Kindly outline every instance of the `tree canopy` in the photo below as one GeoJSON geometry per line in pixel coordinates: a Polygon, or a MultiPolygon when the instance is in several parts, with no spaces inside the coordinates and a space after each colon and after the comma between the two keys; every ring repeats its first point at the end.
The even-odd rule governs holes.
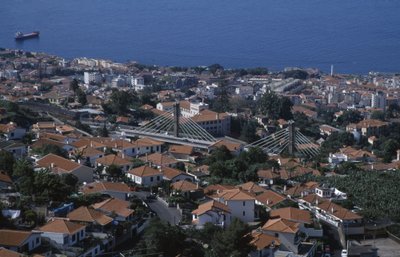
{"type": "Polygon", "coordinates": [[[258,112],[264,115],[268,117],[267,118],[272,120],[276,120],[280,118],[287,120],[289,120],[293,118],[292,112],[291,112],[293,104],[292,103],[287,97],[283,97],[279,96],[274,92],[273,91],[269,91],[264,94],[263,95],[258,102],[258,112]]]}

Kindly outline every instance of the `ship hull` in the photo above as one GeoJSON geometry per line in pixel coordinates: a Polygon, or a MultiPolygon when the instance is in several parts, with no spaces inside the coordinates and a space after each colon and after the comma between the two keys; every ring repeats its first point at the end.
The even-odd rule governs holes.
{"type": "Polygon", "coordinates": [[[33,38],[39,37],[39,32],[32,32],[34,33],[24,34],[20,36],[16,36],[15,39],[16,40],[23,40],[33,38]]]}

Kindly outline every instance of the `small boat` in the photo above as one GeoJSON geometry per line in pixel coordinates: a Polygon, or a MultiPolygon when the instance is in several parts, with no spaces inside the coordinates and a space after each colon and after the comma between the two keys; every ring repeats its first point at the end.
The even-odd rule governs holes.
{"type": "Polygon", "coordinates": [[[32,38],[39,37],[40,32],[38,31],[33,31],[35,32],[25,34],[21,32],[16,32],[15,36],[15,40],[22,40],[32,38]]]}

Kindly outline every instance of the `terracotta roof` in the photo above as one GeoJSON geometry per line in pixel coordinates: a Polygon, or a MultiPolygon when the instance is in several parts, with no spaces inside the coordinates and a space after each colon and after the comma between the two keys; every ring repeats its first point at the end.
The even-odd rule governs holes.
{"type": "Polygon", "coordinates": [[[0,171],[0,182],[6,183],[10,183],[11,185],[12,181],[11,179],[10,176],[7,175],[6,172],[2,171],[0,171]]]}
{"type": "Polygon", "coordinates": [[[74,210],[67,215],[67,219],[68,218],[72,221],[80,222],[97,223],[103,226],[107,225],[108,224],[113,221],[113,219],[105,215],[99,211],[89,208],[85,206],[82,206],[77,209],[74,210]]]}
{"type": "Polygon", "coordinates": [[[134,213],[134,210],[130,209],[129,208],[131,204],[130,202],[114,198],[109,198],[99,203],[93,204],[92,207],[97,210],[101,210],[110,213],[114,212],[115,213],[120,216],[124,217],[128,217],[130,215],[134,213]]]}
{"type": "Polygon", "coordinates": [[[301,198],[300,199],[310,204],[314,205],[318,205],[320,203],[327,201],[327,200],[315,194],[309,194],[301,198]]]}
{"type": "Polygon", "coordinates": [[[183,192],[192,191],[198,190],[198,186],[194,183],[185,180],[181,180],[171,184],[171,186],[174,190],[178,190],[183,192]]]}
{"type": "Polygon", "coordinates": [[[309,211],[305,210],[301,210],[296,208],[290,207],[285,207],[287,208],[283,208],[272,210],[271,210],[270,214],[270,218],[281,218],[292,221],[296,222],[303,223],[311,224],[312,222],[311,215],[309,211]]]}
{"type": "Polygon", "coordinates": [[[342,220],[350,220],[359,219],[363,218],[359,215],[330,201],[325,201],[321,203],[317,206],[317,207],[338,218],[342,220]]]}
{"type": "Polygon", "coordinates": [[[46,138],[40,138],[32,144],[31,147],[33,149],[41,148],[47,145],[54,145],[59,147],[63,147],[65,144],[59,141],[54,140],[46,138]]]}
{"type": "Polygon", "coordinates": [[[11,122],[7,124],[0,124],[0,132],[3,133],[7,133],[12,131],[16,129],[17,127],[17,125],[15,123],[11,122]]]}
{"type": "Polygon", "coordinates": [[[58,125],[57,127],[56,125],[56,130],[61,133],[65,133],[72,132],[75,130],[72,126],[66,125],[58,125]]]}
{"type": "Polygon", "coordinates": [[[128,171],[128,173],[129,173],[136,176],[141,177],[152,176],[161,175],[162,173],[158,170],[150,167],[146,165],[142,166],[141,166],[128,171]]]}
{"type": "Polygon", "coordinates": [[[211,121],[222,120],[226,118],[226,117],[230,117],[229,114],[225,113],[219,113],[208,110],[203,110],[198,114],[192,117],[191,119],[196,122],[202,122],[211,121]]]}
{"type": "Polygon", "coordinates": [[[205,174],[209,175],[209,166],[207,165],[202,165],[197,167],[196,166],[196,170],[199,172],[201,172],[205,174]]]}
{"type": "Polygon", "coordinates": [[[230,210],[228,206],[220,202],[213,200],[212,200],[205,203],[199,205],[197,209],[193,210],[192,213],[197,215],[201,215],[209,211],[214,211],[218,212],[222,211],[228,213],[230,213],[230,210]]]}
{"type": "Polygon", "coordinates": [[[22,246],[25,242],[32,234],[32,232],[16,230],[2,229],[0,231],[0,245],[18,247],[22,246]]]}
{"type": "Polygon", "coordinates": [[[279,174],[275,172],[271,169],[267,170],[259,170],[258,169],[257,174],[259,178],[268,179],[274,179],[279,178],[279,174]]]}
{"type": "Polygon", "coordinates": [[[356,128],[358,129],[362,128],[375,127],[380,127],[388,125],[388,122],[384,122],[380,120],[374,119],[365,119],[367,120],[363,120],[358,123],[353,123],[348,125],[348,127],[352,128],[356,128]]]}
{"type": "Polygon", "coordinates": [[[343,154],[344,154],[353,159],[357,158],[370,157],[374,157],[374,155],[367,151],[365,151],[361,149],[356,149],[352,147],[346,147],[344,148],[340,148],[340,152],[343,154]]]}
{"type": "Polygon", "coordinates": [[[55,123],[53,122],[38,122],[32,126],[34,127],[32,128],[37,129],[55,129],[56,127],[55,123]]]}
{"type": "Polygon", "coordinates": [[[284,192],[287,196],[288,195],[295,197],[301,196],[305,194],[312,193],[314,192],[316,187],[318,187],[318,183],[314,182],[310,183],[309,181],[308,184],[297,184],[284,192]]]}
{"type": "Polygon", "coordinates": [[[161,166],[165,166],[170,164],[174,164],[178,162],[176,159],[168,155],[159,153],[155,153],[139,158],[144,161],[147,161],[154,164],[154,165],[161,166]]]}
{"type": "Polygon", "coordinates": [[[73,146],[77,148],[87,147],[98,148],[103,148],[107,146],[99,140],[98,140],[94,138],[83,138],[79,140],[72,143],[73,146]]]}
{"type": "Polygon", "coordinates": [[[257,184],[253,182],[248,182],[237,186],[237,188],[240,188],[251,193],[257,194],[262,193],[266,191],[267,190],[263,188],[257,184]]]}
{"type": "Polygon", "coordinates": [[[146,138],[140,138],[133,142],[131,143],[139,147],[150,146],[156,146],[164,144],[164,142],[160,141],[145,137],[146,138]]]}
{"type": "Polygon", "coordinates": [[[255,200],[255,197],[251,194],[250,193],[240,189],[232,189],[228,190],[225,190],[218,194],[218,198],[222,198],[225,200],[241,200],[239,201],[248,200],[255,200]]]}
{"type": "Polygon", "coordinates": [[[129,123],[130,118],[129,117],[119,116],[118,118],[117,116],[116,123],[129,123]]]}
{"type": "Polygon", "coordinates": [[[210,194],[219,193],[225,190],[234,189],[235,187],[230,185],[226,185],[217,184],[213,185],[210,185],[203,189],[205,194],[210,194]]]}
{"type": "Polygon", "coordinates": [[[192,146],[178,145],[171,145],[168,150],[170,153],[183,154],[189,155],[193,153],[193,148],[192,146]]]}
{"type": "Polygon", "coordinates": [[[227,149],[232,152],[239,150],[242,146],[240,143],[238,143],[226,140],[220,140],[215,143],[209,146],[209,148],[214,148],[224,146],[226,146],[227,149]]]}
{"type": "Polygon", "coordinates": [[[129,165],[132,164],[130,160],[125,159],[113,154],[110,154],[97,159],[96,158],[96,163],[100,164],[104,166],[116,165],[119,166],[129,165]]]}
{"type": "Polygon", "coordinates": [[[83,147],[83,148],[75,150],[74,153],[81,153],[83,157],[90,157],[98,155],[104,155],[104,152],[100,151],[95,148],[89,147],[83,147]]]}
{"type": "Polygon", "coordinates": [[[115,140],[108,140],[104,142],[105,145],[111,148],[123,150],[121,149],[134,148],[135,148],[135,145],[128,141],[123,139],[117,139],[115,140]]]}
{"type": "Polygon", "coordinates": [[[127,185],[123,183],[111,182],[103,181],[101,182],[95,182],[85,185],[82,187],[82,191],[84,194],[99,193],[106,191],[122,192],[129,193],[131,188],[127,185]]]}
{"type": "Polygon", "coordinates": [[[268,190],[263,193],[259,195],[256,196],[256,200],[260,202],[264,205],[270,207],[271,207],[287,199],[285,197],[271,190],[268,190]]]}
{"type": "Polygon", "coordinates": [[[180,170],[173,168],[167,167],[163,167],[162,170],[163,176],[168,179],[171,180],[176,177],[182,174],[186,174],[180,170]]]}
{"type": "Polygon", "coordinates": [[[269,219],[266,223],[262,228],[264,230],[268,231],[279,232],[295,234],[299,230],[299,226],[300,224],[296,222],[294,222],[280,218],[276,218],[278,219],[269,219]]]}
{"type": "Polygon", "coordinates": [[[23,257],[24,255],[20,253],[6,249],[2,247],[0,247],[0,256],[3,257],[23,257]]]}
{"type": "Polygon", "coordinates": [[[62,142],[68,137],[60,134],[45,132],[40,132],[39,137],[39,138],[44,139],[44,138],[53,140],[57,141],[62,142]]]}
{"type": "Polygon", "coordinates": [[[280,246],[280,244],[281,244],[279,239],[270,235],[259,232],[252,232],[251,235],[253,239],[251,240],[250,244],[254,246],[256,249],[260,251],[264,249],[268,249],[272,246],[270,245],[276,246],[280,246]]]}
{"type": "Polygon", "coordinates": [[[72,171],[80,167],[81,167],[81,165],[77,163],[64,158],[54,154],[49,154],[37,161],[37,166],[43,168],[49,168],[54,172],[67,173],[72,171]]]}
{"type": "Polygon", "coordinates": [[[82,229],[83,229],[87,226],[81,224],[72,222],[62,219],[54,219],[38,229],[43,232],[49,232],[67,234],[71,235],[82,229]]]}

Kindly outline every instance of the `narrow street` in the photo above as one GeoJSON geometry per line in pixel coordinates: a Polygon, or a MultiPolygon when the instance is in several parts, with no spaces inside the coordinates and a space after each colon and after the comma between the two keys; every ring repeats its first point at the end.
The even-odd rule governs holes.
{"type": "Polygon", "coordinates": [[[146,200],[146,197],[150,195],[150,193],[148,192],[141,191],[139,192],[133,192],[132,194],[145,201],[148,205],[151,210],[156,213],[159,218],[164,221],[166,221],[172,225],[177,225],[181,221],[182,217],[181,213],[174,207],[168,207],[165,203],[158,199],[146,200]]]}

